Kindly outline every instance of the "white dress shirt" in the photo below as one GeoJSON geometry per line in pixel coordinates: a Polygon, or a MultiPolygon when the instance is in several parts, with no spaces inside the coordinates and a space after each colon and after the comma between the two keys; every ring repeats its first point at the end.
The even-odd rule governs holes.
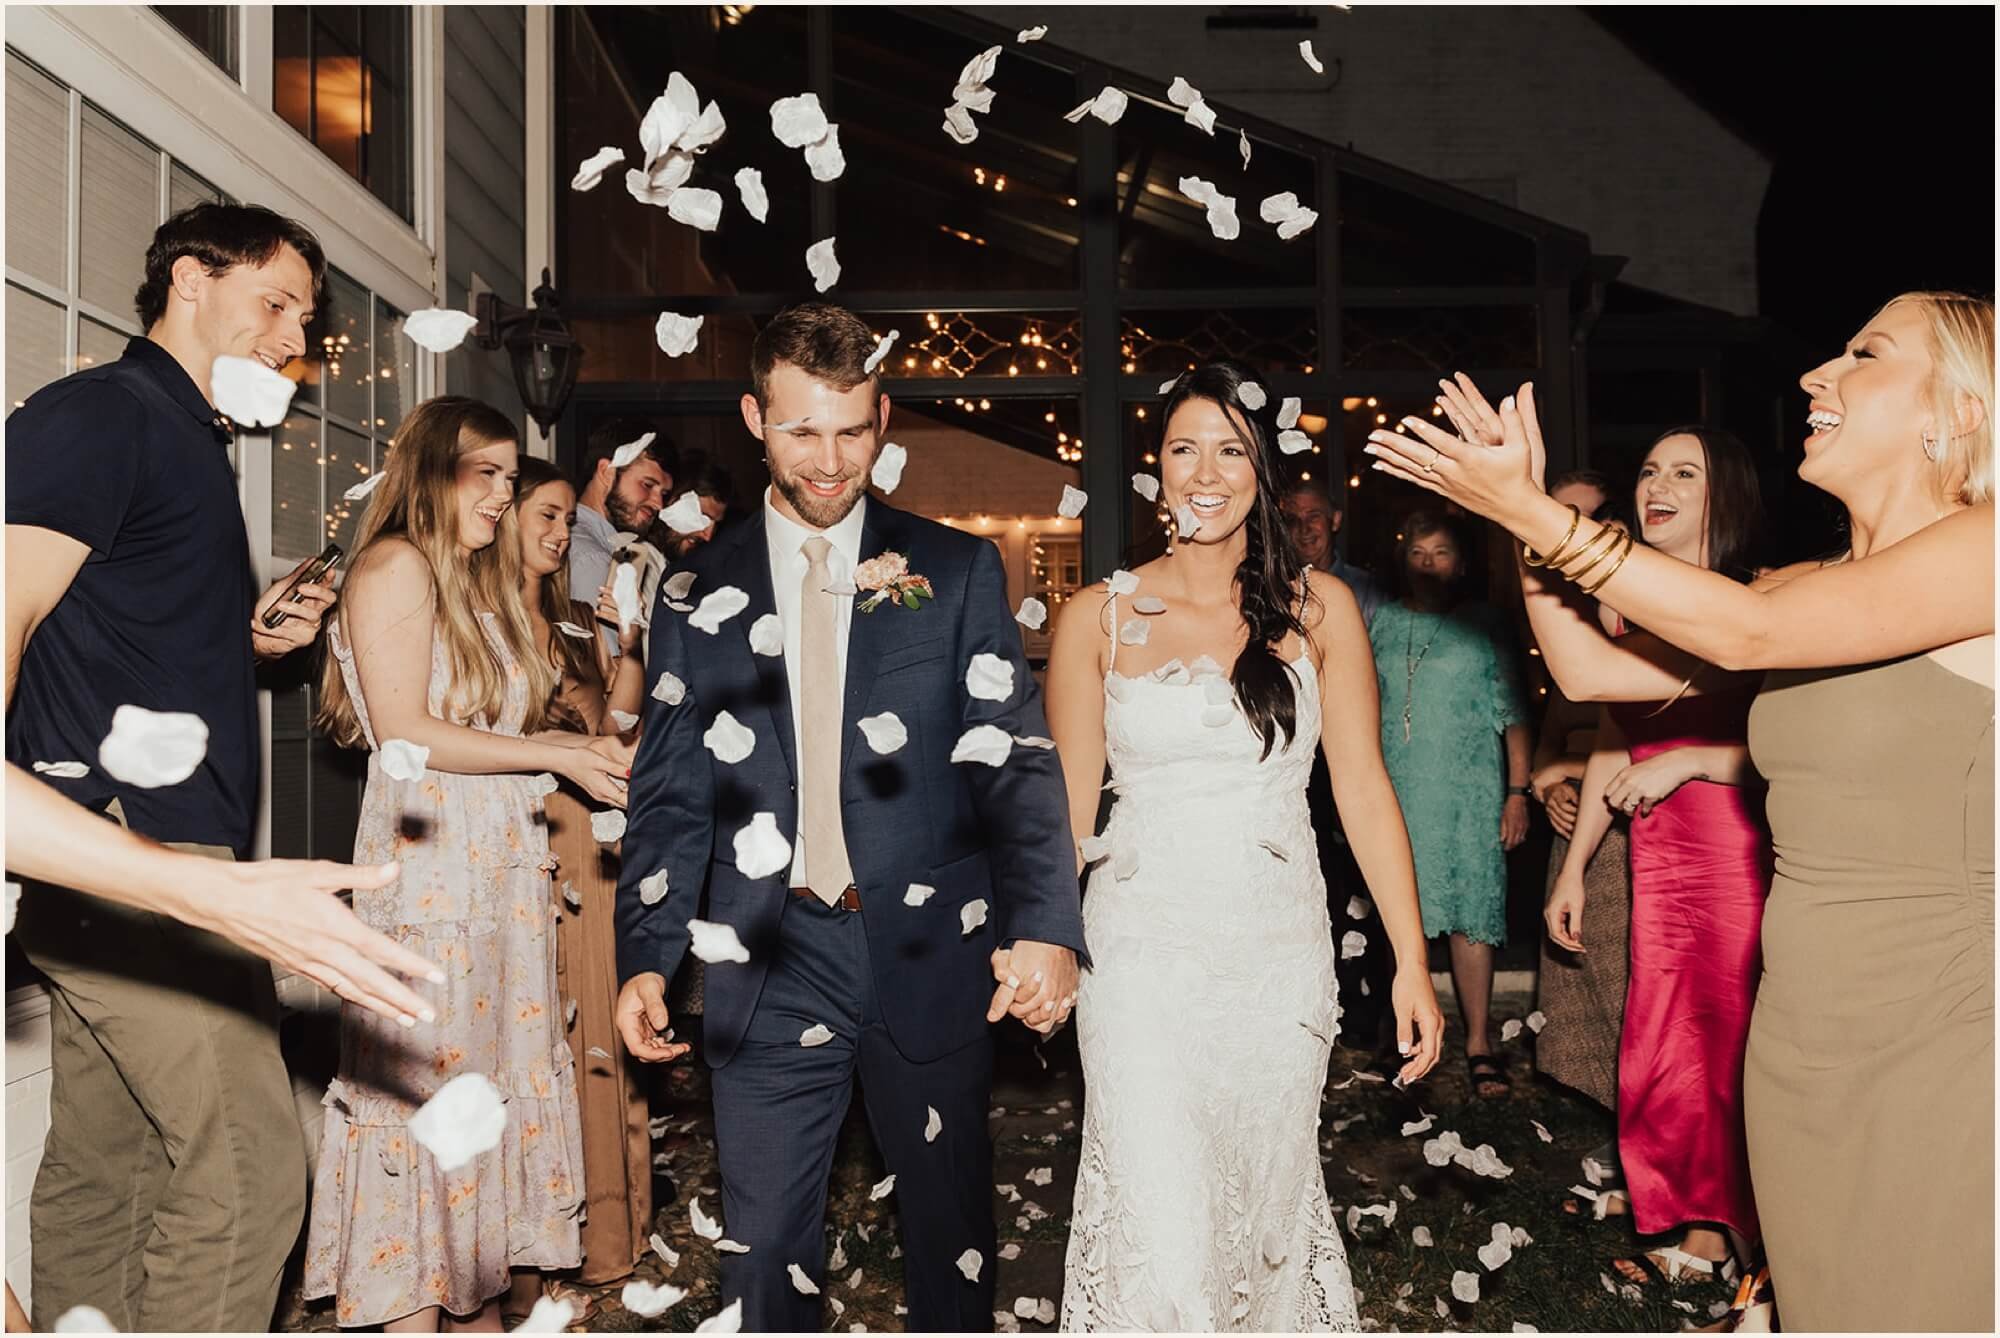
{"type": "MultiPolygon", "coordinates": [[[[810,563],[802,547],[815,534],[822,534],[832,546],[827,558],[833,584],[851,583],[858,559],[867,500],[865,495],[845,518],[829,529],[815,532],[780,513],[772,503],[768,486],[764,500],[764,515],[776,610],[782,624],[784,655],[793,727],[793,756],[796,762],[802,758],[800,655],[802,585],[810,563]]],[[[836,700],[844,701],[847,648],[856,599],[848,597],[837,600],[835,622],[835,658],[840,678],[836,700]]],[[[806,797],[803,785],[796,789],[799,813],[797,829],[792,835],[794,856],[789,877],[791,887],[805,886],[804,834],[806,797]]]]}

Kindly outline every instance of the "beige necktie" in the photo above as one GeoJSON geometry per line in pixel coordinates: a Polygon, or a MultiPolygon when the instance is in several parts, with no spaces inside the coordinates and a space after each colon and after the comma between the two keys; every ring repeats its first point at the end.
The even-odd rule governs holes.
{"type": "Polygon", "coordinates": [[[804,798],[805,880],[814,895],[831,907],[853,882],[841,818],[840,775],[843,706],[836,641],[836,595],[828,594],[830,541],[817,534],[801,545],[809,564],[802,584],[800,608],[801,644],[800,654],[801,752],[799,767],[804,798]]]}

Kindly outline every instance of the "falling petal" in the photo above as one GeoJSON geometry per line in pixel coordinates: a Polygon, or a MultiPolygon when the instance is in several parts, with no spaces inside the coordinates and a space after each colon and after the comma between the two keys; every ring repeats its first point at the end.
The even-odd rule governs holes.
{"type": "Polygon", "coordinates": [[[739,1297],[715,1315],[697,1325],[695,1333],[708,1332],[722,1334],[733,1334],[741,1332],[743,1301],[739,1297]]]}
{"type": "Polygon", "coordinates": [[[1268,401],[1265,389],[1258,382],[1246,381],[1238,386],[1238,397],[1245,406],[1254,411],[1263,409],[1268,401]]]}
{"type": "Polygon", "coordinates": [[[67,1310],[54,1322],[53,1331],[59,1333],[115,1333],[119,1331],[101,1310],[87,1305],[77,1305],[67,1310]]]}
{"type": "Polygon", "coordinates": [[[403,331],[411,340],[431,353],[443,354],[457,348],[478,323],[478,319],[469,313],[450,309],[428,308],[414,311],[404,318],[403,331]]]}
{"type": "Polygon", "coordinates": [[[618,841],[624,835],[627,824],[627,814],[618,808],[591,813],[591,827],[594,839],[601,844],[608,844],[618,841]]]}
{"type": "Polygon", "coordinates": [[[1039,598],[1029,596],[1024,599],[1015,616],[1016,621],[1032,630],[1039,630],[1045,625],[1048,614],[1047,605],[1039,598]]]}
{"type": "Polygon", "coordinates": [[[1167,95],[1170,102],[1179,107],[1186,108],[1202,98],[1200,91],[1192,86],[1183,77],[1176,75],[1171,83],[1167,95]]]}
{"type": "Polygon", "coordinates": [[[1277,232],[1281,241],[1291,241],[1312,228],[1316,222],[1318,213],[1311,209],[1302,207],[1278,224],[1277,232]]]}
{"type": "Polygon", "coordinates": [[[846,164],[840,146],[837,126],[829,126],[825,138],[806,148],[804,155],[812,176],[816,181],[831,182],[840,178],[844,172],[846,164]]]}
{"type": "Polygon", "coordinates": [[[1196,127],[1212,137],[1214,133],[1216,114],[1203,98],[1197,96],[1196,100],[1187,108],[1184,117],[1185,122],[1196,127]]]}
{"type": "Polygon", "coordinates": [[[819,142],[826,136],[829,126],[816,94],[808,92],[800,95],[775,101],[769,108],[773,135],[788,148],[801,149],[819,142]]]}
{"type": "Polygon", "coordinates": [[[804,1295],[819,1295],[821,1290],[796,1262],[787,1265],[787,1273],[795,1290],[804,1295]]]}
{"type": "Polygon", "coordinates": [[[689,570],[673,574],[667,579],[662,588],[663,593],[668,599],[683,600],[690,593],[695,580],[695,574],[689,570]]]}
{"type": "Polygon", "coordinates": [[[656,1317],[686,1297],[687,1290],[668,1284],[655,1285],[636,1279],[625,1284],[620,1296],[620,1301],[626,1309],[643,1318],[656,1317]]]}
{"type": "Polygon", "coordinates": [[[1510,1019],[1502,1023],[1500,1034],[1500,1038],[1503,1043],[1510,1042],[1522,1032],[1522,1023],[1516,1019],[1510,1019]]]}
{"type": "Polygon", "coordinates": [[[1148,502],[1156,502],[1160,492],[1160,481],[1156,476],[1143,473],[1135,473],[1132,477],[1132,489],[1148,502]]]}
{"type": "Polygon", "coordinates": [[[1240,223],[1237,216],[1235,197],[1223,194],[1211,183],[1202,178],[1190,176],[1180,178],[1176,186],[1188,199],[1205,208],[1207,221],[1214,236],[1222,240],[1234,240],[1240,233],[1240,223]]]}
{"type": "Polygon", "coordinates": [[[1157,615],[1166,611],[1167,606],[1164,600],[1156,596],[1142,596],[1135,599],[1132,604],[1133,610],[1138,613],[1146,615],[1157,615]]]}
{"type": "Polygon", "coordinates": [[[180,712],[155,712],[128,703],[116,709],[111,730],[99,746],[98,766],[114,779],[142,788],[156,788],[180,784],[191,776],[205,758],[209,728],[198,715],[180,712]]]}
{"type": "Polygon", "coordinates": [[[1108,854],[1110,847],[1108,839],[1100,835],[1091,835],[1081,838],[1078,844],[1080,853],[1086,864],[1096,863],[1108,854]]]}
{"type": "Polygon", "coordinates": [[[1547,1020],[1543,1012],[1537,1010],[1529,1014],[1525,1020],[1527,1026],[1530,1031],[1538,1035],[1546,1025],[1547,1020]]]}
{"type": "Polygon", "coordinates": [[[612,583],[612,595],[621,631],[642,622],[638,570],[631,562],[617,563],[612,583]]]}
{"type": "Polygon", "coordinates": [[[857,722],[871,751],[878,755],[888,755],[896,753],[908,742],[908,730],[898,716],[891,712],[884,712],[877,715],[863,718],[857,722]]]}
{"type": "Polygon", "coordinates": [[[60,779],[78,779],[88,775],[90,769],[86,764],[76,761],[65,761],[53,763],[42,761],[36,761],[31,765],[34,772],[60,779]]]}
{"type": "Polygon", "coordinates": [[[690,1199],[689,1210],[690,1222],[694,1232],[698,1237],[712,1241],[722,1238],[722,1227],[703,1210],[700,1199],[690,1199]]]}
{"type": "Polygon", "coordinates": [[[443,1085],[407,1122],[411,1137],[433,1154],[439,1169],[449,1172],[499,1145],[507,1120],[506,1101],[483,1073],[463,1073],[443,1085]]]}
{"type": "Polygon", "coordinates": [[[1114,596],[1129,595],[1137,589],[1140,579],[1132,572],[1119,568],[1113,572],[1106,582],[1108,593],[1114,596]]]}
{"type": "Polygon", "coordinates": [[[984,898],[977,898],[964,904],[960,912],[962,937],[969,936],[973,931],[986,923],[988,907],[984,898]]]}
{"type": "Polygon", "coordinates": [[[974,655],[967,668],[964,681],[968,694],[977,699],[999,702],[1009,701],[1013,695],[1015,684],[1015,667],[1012,662],[992,653],[982,652],[974,655]]]}
{"type": "Polygon", "coordinates": [[[592,639],[592,632],[570,621],[564,620],[555,624],[555,629],[564,635],[575,639],[588,641],[592,639]]]}
{"type": "Polygon", "coordinates": [[[913,907],[922,907],[935,893],[935,888],[929,885],[918,883],[912,883],[908,886],[903,900],[905,905],[913,907]]]}
{"type": "Polygon", "coordinates": [[[1179,537],[1184,539],[1193,535],[1200,527],[1200,519],[1191,507],[1184,503],[1173,508],[1179,537]]]}
{"type": "Polygon", "coordinates": [[[639,883],[642,905],[655,905],[666,896],[669,885],[668,869],[662,868],[644,878],[639,883]]]}
{"type": "Polygon", "coordinates": [[[957,1268],[969,1282],[977,1282],[983,1265],[983,1257],[977,1249],[968,1248],[957,1259],[957,1268]]]}
{"type": "Polygon", "coordinates": [[[1047,25],[1038,25],[1018,31],[1016,39],[1017,43],[1025,43],[1040,40],[1045,36],[1048,30],[1047,25]]]}
{"type": "Polygon", "coordinates": [[[669,672],[662,671],[652,690],[651,694],[654,699],[671,706],[678,705],[684,700],[686,692],[686,682],[669,672]]]}
{"type": "Polygon", "coordinates": [[[927,1117],[924,1132],[924,1138],[927,1143],[934,1142],[942,1127],[941,1117],[934,1107],[927,1106],[927,1117]]]}
{"type": "MultiPolygon", "coordinates": [[[[662,184],[657,175],[636,168],[626,171],[625,183],[629,194],[638,202],[658,207],[666,207],[670,202],[679,185],[662,184]]],[[[669,169],[673,168],[678,155],[670,155],[665,165],[669,169]]]]}
{"type": "Polygon", "coordinates": [[[676,190],[666,205],[670,217],[676,221],[702,231],[713,232],[718,227],[723,205],[722,196],[712,189],[687,187],[676,190]]]}
{"type": "Polygon", "coordinates": [[[1311,39],[1301,40],[1298,46],[1299,53],[1306,64],[1317,74],[1324,74],[1325,70],[1323,65],[1314,52],[1311,39]]]}
{"type": "Polygon", "coordinates": [[[1468,1304],[1477,1303],[1480,1297],[1479,1275],[1462,1270],[1454,1272],[1451,1284],[1451,1290],[1454,1298],[1468,1304]]]}
{"type": "Polygon", "coordinates": [[[706,595],[689,618],[691,625],[711,634],[718,633],[721,623],[741,612],[748,605],[748,596],[735,586],[725,586],[706,595]]]}
{"type": "Polygon", "coordinates": [[[1093,110],[1095,104],[1094,100],[1087,100],[1070,111],[1064,114],[1064,120],[1073,123],[1078,123],[1093,110]]]}
{"type": "Polygon", "coordinates": [[[971,144],[978,138],[979,130],[966,105],[955,102],[944,109],[943,131],[956,143],[962,146],[971,144]]]}
{"type": "Polygon", "coordinates": [[[1582,1169],[1587,1180],[1592,1187],[1602,1185],[1609,1176],[1609,1172],[1599,1160],[1593,1157],[1584,1157],[1581,1163],[1582,1169]]]}
{"type": "Polygon", "coordinates": [[[891,441],[883,446],[871,470],[871,482],[885,494],[893,493],[899,485],[908,457],[907,449],[891,441]]]}
{"type": "Polygon", "coordinates": [[[876,346],[864,363],[864,372],[872,375],[900,337],[900,330],[892,329],[878,340],[876,346]]]}
{"type": "Polygon", "coordinates": [[[776,613],[761,615],[752,625],[749,634],[749,643],[754,653],[769,657],[783,655],[783,621],[776,613]]]}
{"type": "Polygon", "coordinates": [[[772,875],[787,867],[792,861],[792,843],[777,829],[774,812],[758,812],[751,821],[737,832],[733,841],[738,871],[746,878],[759,879],[772,875]]]}
{"type": "MultiPolygon", "coordinates": [[[[619,446],[612,455],[612,463],[615,469],[621,470],[634,463],[656,438],[657,433],[649,431],[632,441],[619,446]]],[[[698,319],[695,324],[698,329],[699,323],[698,319]]]]}
{"type": "Polygon", "coordinates": [[[816,291],[825,292],[838,282],[841,270],[835,254],[835,238],[829,237],[813,244],[806,252],[806,264],[813,279],[816,291]]]}
{"type": "Polygon", "coordinates": [[[997,60],[1003,48],[998,44],[984,50],[967,62],[960,71],[957,82],[959,88],[982,86],[991,80],[997,67],[997,60]]]}
{"type": "Polygon", "coordinates": [[[1368,910],[1368,903],[1358,896],[1350,896],[1347,908],[1347,914],[1351,919],[1362,920],[1366,918],[1368,910]]]}
{"type": "Polygon", "coordinates": [[[1059,515],[1065,518],[1078,518],[1088,503],[1088,493],[1065,483],[1057,509],[1059,515]]]}
{"type": "Polygon", "coordinates": [[[953,763],[978,762],[997,767],[1003,764],[1013,747],[1012,737],[1005,731],[994,725],[979,725],[966,730],[955,744],[950,759],[953,763]]]}
{"type": "Polygon", "coordinates": [[[658,317],[655,328],[657,346],[670,357],[679,357],[693,351],[697,345],[700,330],[705,318],[700,316],[689,317],[670,312],[664,312],[658,317]]]}
{"type": "Polygon", "coordinates": [[[1539,1122],[1531,1119],[1530,1122],[1542,1142],[1547,1143],[1553,1143],[1553,1137],[1549,1130],[1539,1122]]]}
{"type": "Polygon", "coordinates": [[[517,1333],[563,1333],[576,1318],[576,1310],[573,1301],[547,1296],[538,1298],[528,1317],[511,1331],[517,1333]]]}
{"type": "Polygon", "coordinates": [[[1296,454],[1309,450],[1312,445],[1311,439],[1303,432],[1295,429],[1284,429],[1279,433],[1278,444],[1282,453],[1288,455],[1296,454]]]}
{"type": "Polygon", "coordinates": [[[1107,86],[1094,98],[1089,107],[1089,113],[1107,125],[1114,125],[1123,117],[1129,102],[1128,95],[1114,86],[1107,86]]]}
{"type": "Polygon", "coordinates": [[[1245,131],[1239,130],[1239,151],[1243,166],[1247,171],[1252,155],[1252,146],[1245,131]]]}
{"type": "Polygon", "coordinates": [[[1435,1306],[1437,1316],[1442,1319],[1447,1319],[1451,1318],[1451,1311],[1444,1301],[1440,1298],[1434,1298],[1435,1306]]]}
{"type": "Polygon", "coordinates": [[[1181,376],[1177,375],[1161,383],[1158,389],[1158,394],[1162,397],[1169,396],[1180,383],[1181,376]]]}
{"type": "Polygon", "coordinates": [[[639,716],[633,713],[612,709],[608,713],[610,718],[620,733],[628,732],[639,724],[639,716]]]}
{"type": "Polygon", "coordinates": [[[879,1201],[893,1191],[897,1176],[891,1174],[872,1186],[869,1193],[869,1201],[879,1201]]]}
{"type": "Polygon", "coordinates": [[[1401,1127],[1401,1134],[1406,1137],[1425,1132],[1432,1128],[1436,1119],[1436,1115],[1426,1113],[1420,1120],[1404,1122],[1401,1127]]]}
{"type": "Polygon", "coordinates": [[[356,502],[366,499],[386,478],[386,472],[374,474],[349,488],[343,494],[343,501],[356,502]]]}
{"type": "Polygon", "coordinates": [[[699,99],[691,83],[676,70],[671,73],[665,90],[655,98],[641,120],[639,138],[649,164],[666,153],[693,123],[699,112],[699,99]]]}
{"type": "Polygon", "coordinates": [[[1512,1242],[1504,1225],[1496,1225],[1494,1239],[1476,1251],[1479,1261],[1488,1272],[1495,1271],[1511,1260],[1513,1252],[1512,1242]]]}
{"type": "Polygon", "coordinates": [[[258,360],[224,354],[215,358],[210,375],[210,392],[215,407],[239,427],[271,427],[282,421],[298,384],[258,360]]]}
{"type": "Polygon", "coordinates": [[[1282,430],[1295,427],[1302,411],[1302,398],[1289,395],[1282,400],[1277,417],[1277,426],[1282,430]]]}
{"type": "Polygon", "coordinates": [[[1024,1178],[1030,1183],[1042,1187],[1047,1187],[1052,1183],[1053,1175],[1053,1168],[1047,1166],[1030,1169],[1024,1178]]]}
{"type": "Polygon", "coordinates": [[[566,903],[574,909],[581,909],[583,904],[582,896],[574,887],[570,881],[566,880],[561,885],[560,891],[566,903]]]}
{"type": "Polygon", "coordinates": [[[407,782],[420,780],[427,767],[430,748],[400,739],[390,739],[383,742],[379,751],[380,766],[384,774],[395,780],[407,782]]]}
{"type": "Polygon", "coordinates": [[[768,218],[769,201],[760,170],[746,166],[735,173],[734,181],[744,208],[757,222],[764,223],[768,218]]]}
{"type": "Polygon", "coordinates": [[[1121,645],[1138,646],[1146,644],[1150,633],[1150,625],[1142,618],[1134,618],[1126,621],[1119,627],[1118,638],[1121,645]]]}

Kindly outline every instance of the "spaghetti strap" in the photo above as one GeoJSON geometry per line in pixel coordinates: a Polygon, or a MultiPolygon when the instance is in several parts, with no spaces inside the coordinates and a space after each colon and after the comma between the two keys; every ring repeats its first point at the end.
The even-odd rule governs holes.
{"type": "Polygon", "coordinates": [[[1110,644],[1110,657],[1107,672],[1115,672],[1115,663],[1119,639],[1116,603],[1117,597],[1116,593],[1109,593],[1106,606],[1108,617],[1110,644]]]}

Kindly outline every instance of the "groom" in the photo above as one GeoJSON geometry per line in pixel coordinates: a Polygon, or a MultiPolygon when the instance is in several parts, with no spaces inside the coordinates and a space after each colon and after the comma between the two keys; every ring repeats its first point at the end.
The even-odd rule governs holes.
{"type": "Polygon", "coordinates": [[[713,1083],[726,1233],[750,1250],[721,1256],[723,1300],[742,1299],[746,1330],[817,1331],[821,1301],[795,1286],[790,1266],[824,1287],[826,1190],[838,1133],[859,1073],[871,1128],[894,1178],[911,1330],[990,1329],[995,1271],[988,1105],[993,1054],[988,1024],[1009,1012],[1046,1035],[1072,1007],[1084,942],[1065,788],[1054,751],[1016,742],[1001,766],[949,760],[962,733],[985,724],[1020,739],[1047,733],[992,544],[866,498],[890,404],[867,364],[876,342],[863,321],[841,308],[810,303],[780,313],[755,339],[744,423],[764,443],[773,484],[754,515],[686,560],[693,614],[656,609],[647,660],[650,685],[644,738],[633,768],[618,906],[621,1035],[634,1056],[657,1063],[687,1052],[670,1038],[664,989],[689,946],[691,918],[731,926],[749,959],[708,963],[704,1043],[713,1083]],[[860,609],[898,557],[929,588],[860,609]],[[1005,662],[1009,684],[983,660],[980,696],[968,690],[968,666],[981,653],[1005,662]],[[751,833],[757,819],[790,845],[770,854],[751,833]],[[710,633],[710,615],[737,597],[749,602],[710,633]]]}

